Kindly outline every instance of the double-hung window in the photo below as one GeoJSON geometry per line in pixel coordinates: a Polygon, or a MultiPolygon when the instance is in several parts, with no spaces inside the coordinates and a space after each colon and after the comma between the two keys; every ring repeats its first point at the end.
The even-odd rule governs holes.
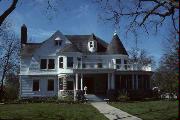
{"type": "Polygon", "coordinates": [[[55,60],[53,59],[41,59],[40,64],[40,69],[55,69],[55,60]]]}
{"type": "Polygon", "coordinates": [[[47,59],[41,59],[40,68],[43,69],[47,69],[47,59]]]}
{"type": "Polygon", "coordinates": [[[33,91],[39,91],[39,80],[33,80],[33,91]]]}
{"type": "Polygon", "coordinates": [[[116,59],[116,68],[119,69],[120,69],[121,61],[121,59],[116,59]]]}
{"type": "Polygon", "coordinates": [[[55,68],[55,64],[54,59],[49,59],[48,62],[48,69],[54,69],[55,68]]]}
{"type": "Polygon", "coordinates": [[[48,80],[48,91],[54,91],[54,80],[48,80]]]}
{"type": "Polygon", "coordinates": [[[67,57],[67,66],[68,68],[72,68],[73,66],[73,57],[67,57]]]}
{"type": "Polygon", "coordinates": [[[63,68],[63,57],[59,57],[59,68],[63,68]]]}

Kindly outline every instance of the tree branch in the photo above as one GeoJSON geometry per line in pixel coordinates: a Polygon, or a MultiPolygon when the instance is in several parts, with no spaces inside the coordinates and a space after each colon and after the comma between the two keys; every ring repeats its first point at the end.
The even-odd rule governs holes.
{"type": "Polygon", "coordinates": [[[10,15],[11,12],[12,14],[12,12],[16,7],[18,0],[13,0],[13,1],[9,8],[3,13],[2,14],[0,17],[0,26],[1,26],[3,22],[4,22],[8,15],[10,15]]]}

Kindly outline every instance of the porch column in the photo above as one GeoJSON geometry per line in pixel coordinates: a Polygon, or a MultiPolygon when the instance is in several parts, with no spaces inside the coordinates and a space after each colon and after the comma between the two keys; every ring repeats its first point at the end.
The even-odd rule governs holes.
{"type": "Polygon", "coordinates": [[[78,90],[78,74],[76,72],[76,90],[78,90]]]}
{"type": "Polygon", "coordinates": [[[132,74],[132,89],[134,89],[134,74],[132,74]]]}
{"type": "Polygon", "coordinates": [[[74,102],[76,99],[76,81],[75,83],[76,80],[74,78],[73,83],[74,95],[74,102]]]}
{"type": "Polygon", "coordinates": [[[112,74],[108,73],[108,90],[112,89],[111,88],[111,75],[112,74]]]}
{"type": "Polygon", "coordinates": [[[83,90],[83,74],[81,74],[81,90],[83,90]]]}
{"type": "Polygon", "coordinates": [[[59,96],[59,84],[60,86],[59,82],[59,78],[57,78],[57,88],[58,98],[59,96]]]}
{"type": "Polygon", "coordinates": [[[115,82],[114,73],[112,73],[111,80],[111,89],[115,89],[115,82]]]}
{"type": "Polygon", "coordinates": [[[139,79],[138,81],[138,75],[136,73],[136,89],[138,89],[138,83],[139,79]]]}

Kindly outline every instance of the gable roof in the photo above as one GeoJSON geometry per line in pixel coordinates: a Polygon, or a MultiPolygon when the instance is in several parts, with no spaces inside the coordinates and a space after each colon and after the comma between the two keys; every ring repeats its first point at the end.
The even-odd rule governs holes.
{"type": "Polygon", "coordinates": [[[60,52],[80,52],[80,51],[77,47],[72,44],[68,44],[70,45],[66,45],[62,50],[61,48],[60,52]]]}
{"type": "Polygon", "coordinates": [[[106,53],[107,51],[107,54],[121,54],[128,55],[128,54],[122,43],[117,34],[115,34],[112,39],[112,40],[108,46],[107,49],[106,53]]]}
{"type": "Polygon", "coordinates": [[[27,43],[23,45],[21,51],[21,56],[32,56],[32,55],[36,49],[40,47],[42,44],[43,43],[27,43]]]}
{"type": "MultiPolygon", "coordinates": [[[[66,38],[69,42],[64,48],[59,51],[60,52],[80,52],[86,54],[121,54],[128,55],[127,52],[124,47],[117,34],[113,36],[113,38],[110,44],[106,43],[105,41],[98,37],[93,34],[89,35],[63,35],[65,40],[66,38]],[[97,51],[95,53],[91,53],[88,49],[88,42],[90,41],[93,40],[97,42],[97,51]]],[[[43,45],[48,39],[40,43],[26,43],[26,44],[22,46],[21,53],[21,55],[26,56],[31,56],[35,50],[43,45]]],[[[54,39],[58,36],[62,34],[60,31],[56,31],[49,39],[54,39]]]]}

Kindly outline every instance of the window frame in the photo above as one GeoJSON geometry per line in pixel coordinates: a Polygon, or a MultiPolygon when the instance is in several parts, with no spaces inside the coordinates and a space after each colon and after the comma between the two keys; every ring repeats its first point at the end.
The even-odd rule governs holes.
{"type": "Polygon", "coordinates": [[[48,63],[48,59],[40,59],[40,68],[41,70],[45,70],[49,67],[47,65],[48,63]],[[42,60],[46,60],[46,65],[45,66],[47,67],[43,68],[42,67],[42,60]]]}
{"type": "Polygon", "coordinates": [[[55,46],[61,46],[62,44],[62,40],[55,40],[55,46]]]}
{"type": "Polygon", "coordinates": [[[73,81],[67,80],[67,90],[74,90],[73,89],[74,85],[73,87],[73,81]],[[71,88],[72,89],[70,89],[70,88],[71,88]]]}
{"type": "Polygon", "coordinates": [[[61,55],[58,59],[59,66],[57,66],[61,69],[65,68],[64,67],[64,57],[62,56],[61,55]],[[59,60],[62,58],[62,61],[59,60]],[[63,67],[60,66],[61,64],[62,66],[63,67]]]}
{"type": "Polygon", "coordinates": [[[33,79],[32,86],[32,91],[35,92],[39,92],[40,90],[40,80],[36,79],[34,81],[33,79]],[[38,89],[35,88],[35,83],[38,83],[38,89]]]}
{"type": "Polygon", "coordinates": [[[116,59],[116,64],[122,64],[122,62],[120,58],[116,59]],[[118,63],[119,62],[121,63],[118,63]]]}
{"type": "Polygon", "coordinates": [[[70,56],[67,56],[67,59],[66,64],[67,68],[73,68],[74,64],[74,57],[70,56]],[[72,64],[72,66],[68,66],[68,58],[72,58],[72,60],[70,64],[72,64]]]}
{"type": "Polygon", "coordinates": [[[47,82],[47,91],[54,91],[55,90],[54,79],[48,79],[47,82]],[[52,87],[52,86],[49,86],[49,81],[50,82],[52,82],[53,80],[53,84],[51,83],[50,85],[54,85],[53,86],[53,89],[49,89],[52,87]],[[50,87],[50,88],[49,88],[49,87],[50,87]]]}
{"type": "Polygon", "coordinates": [[[59,90],[63,90],[63,78],[58,78],[59,80],[59,84],[58,82],[59,88],[59,90]]]}
{"type": "Polygon", "coordinates": [[[41,60],[40,58],[40,69],[43,70],[55,70],[56,66],[55,59],[53,58],[48,58],[50,59],[46,58],[47,59],[43,58],[41,60]],[[54,60],[54,68],[50,69],[49,66],[49,62],[50,60],[54,60]],[[42,69],[41,66],[42,61],[41,63],[42,60],[46,60],[46,68],[42,69]]]}
{"type": "Polygon", "coordinates": [[[98,68],[103,68],[103,63],[97,63],[98,68]]]}
{"type": "Polygon", "coordinates": [[[54,70],[55,68],[55,59],[48,59],[48,61],[47,65],[48,64],[47,66],[49,67],[46,69],[50,70],[54,70]],[[53,68],[49,68],[50,61],[49,63],[49,61],[52,60],[54,61],[53,64],[54,67],[53,68]]]}

